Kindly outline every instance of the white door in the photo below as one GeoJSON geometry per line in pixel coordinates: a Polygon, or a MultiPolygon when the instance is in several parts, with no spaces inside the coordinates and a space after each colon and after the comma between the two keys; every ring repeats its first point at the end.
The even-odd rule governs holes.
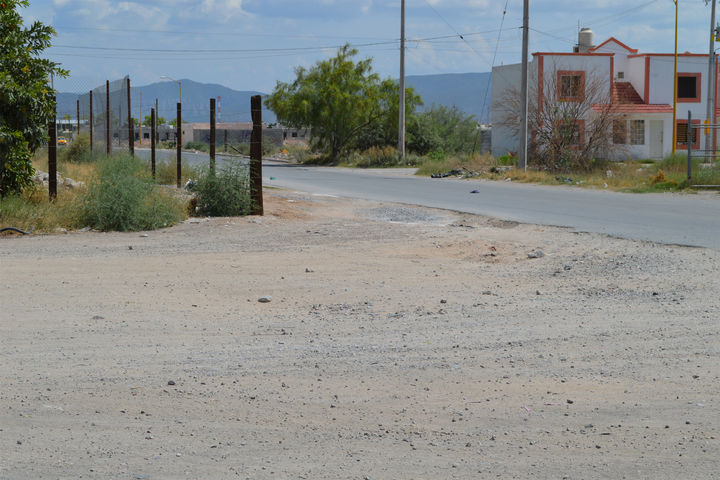
{"type": "Polygon", "coordinates": [[[663,159],[663,132],[664,122],[661,120],[650,120],[649,137],[649,154],[651,159],[663,159]]]}

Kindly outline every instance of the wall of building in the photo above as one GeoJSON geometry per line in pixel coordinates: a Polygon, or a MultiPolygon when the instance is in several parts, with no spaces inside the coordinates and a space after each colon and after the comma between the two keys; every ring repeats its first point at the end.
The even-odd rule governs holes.
{"type": "Polygon", "coordinates": [[[506,154],[510,152],[516,153],[518,149],[518,139],[514,130],[508,126],[502,125],[503,118],[507,115],[509,106],[503,100],[507,95],[509,89],[516,89],[519,93],[521,76],[521,64],[511,64],[513,65],[497,66],[492,68],[492,93],[491,120],[492,124],[491,137],[491,152],[493,156],[498,157],[506,154]]]}

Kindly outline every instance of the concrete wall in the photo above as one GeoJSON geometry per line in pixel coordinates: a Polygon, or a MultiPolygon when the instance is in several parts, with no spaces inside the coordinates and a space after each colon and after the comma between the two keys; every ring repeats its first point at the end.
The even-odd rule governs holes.
{"type": "Polygon", "coordinates": [[[498,157],[506,154],[509,152],[517,152],[518,143],[518,139],[513,129],[501,124],[502,120],[508,113],[509,106],[503,100],[507,93],[508,89],[515,88],[518,92],[520,88],[521,72],[521,64],[514,64],[510,65],[493,67],[492,72],[492,91],[491,120],[492,124],[491,139],[491,152],[493,156],[498,157]]]}

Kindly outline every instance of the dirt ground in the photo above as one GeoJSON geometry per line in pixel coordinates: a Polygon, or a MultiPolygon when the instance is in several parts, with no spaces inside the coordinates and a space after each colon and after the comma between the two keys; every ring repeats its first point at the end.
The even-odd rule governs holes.
{"type": "Polygon", "coordinates": [[[265,217],[195,219],[166,230],[143,233],[74,233],[45,236],[0,236],[0,479],[373,479],[701,479],[720,478],[720,336],[720,251],[659,245],[429,209],[274,191],[267,195],[265,217]]]}

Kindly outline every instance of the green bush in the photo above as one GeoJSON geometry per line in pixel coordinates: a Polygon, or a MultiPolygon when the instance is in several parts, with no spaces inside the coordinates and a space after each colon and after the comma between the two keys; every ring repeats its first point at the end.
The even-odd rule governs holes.
{"type": "Polygon", "coordinates": [[[60,162],[77,163],[86,163],[96,160],[97,154],[105,152],[97,152],[91,153],[89,133],[82,133],[77,136],[63,148],[58,148],[58,159],[60,162]]]}
{"type": "Polygon", "coordinates": [[[109,157],[98,161],[98,176],[90,185],[83,197],[83,218],[86,225],[104,231],[130,231],[147,230],[165,227],[182,220],[185,215],[182,201],[169,192],[165,192],[153,184],[145,164],[134,157],[124,154],[109,157]]]}
{"type": "Polygon", "coordinates": [[[202,142],[200,142],[190,141],[185,144],[185,149],[194,150],[205,152],[209,152],[210,148],[210,145],[206,143],[202,142]]]}
{"type": "Polygon", "coordinates": [[[237,216],[249,214],[252,210],[252,200],[250,194],[250,189],[248,171],[248,166],[238,160],[227,160],[219,170],[214,173],[208,169],[202,171],[199,178],[190,189],[195,195],[196,208],[194,214],[202,216],[237,216]]]}
{"type": "Polygon", "coordinates": [[[354,159],[353,164],[358,167],[364,168],[373,167],[387,167],[400,165],[400,159],[396,149],[393,147],[388,146],[383,148],[377,147],[372,147],[362,152],[357,159],[354,159]]]}

